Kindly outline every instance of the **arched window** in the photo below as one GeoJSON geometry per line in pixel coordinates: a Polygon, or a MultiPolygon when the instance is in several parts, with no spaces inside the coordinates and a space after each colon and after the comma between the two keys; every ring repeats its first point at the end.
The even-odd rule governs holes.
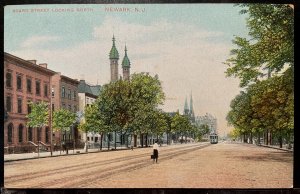
{"type": "Polygon", "coordinates": [[[13,138],[13,125],[11,122],[8,126],[8,143],[12,143],[12,138],[13,140],[12,136],[13,138]]]}
{"type": "Polygon", "coordinates": [[[45,135],[46,141],[45,139],[46,143],[49,143],[49,138],[50,132],[49,127],[46,127],[46,129],[45,135]]]}
{"type": "Polygon", "coordinates": [[[19,142],[22,142],[23,140],[23,126],[21,123],[19,126],[19,131],[18,129],[19,133],[19,142]]]}
{"type": "Polygon", "coordinates": [[[29,127],[28,132],[28,140],[31,141],[33,140],[33,136],[32,131],[33,133],[32,128],[33,127],[29,127]]]}

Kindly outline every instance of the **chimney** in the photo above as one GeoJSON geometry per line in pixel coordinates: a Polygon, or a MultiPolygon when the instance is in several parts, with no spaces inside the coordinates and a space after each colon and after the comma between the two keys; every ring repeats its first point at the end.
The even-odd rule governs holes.
{"type": "Polygon", "coordinates": [[[38,65],[47,69],[47,63],[42,63],[40,64],[38,65]]]}
{"type": "Polygon", "coordinates": [[[27,61],[32,63],[35,64],[36,64],[37,60],[27,60],[27,61]]]}

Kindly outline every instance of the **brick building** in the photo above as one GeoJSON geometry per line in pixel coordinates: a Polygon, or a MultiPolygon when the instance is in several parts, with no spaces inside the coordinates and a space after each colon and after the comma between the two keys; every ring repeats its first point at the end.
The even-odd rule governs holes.
{"type": "Polygon", "coordinates": [[[26,115],[31,112],[28,102],[38,102],[42,101],[50,103],[50,90],[51,78],[55,73],[54,71],[47,69],[47,64],[36,64],[36,60],[27,61],[7,53],[4,53],[4,105],[5,103],[4,110],[7,114],[4,124],[4,147],[13,146],[20,146],[28,144],[32,141],[32,144],[37,143],[39,138],[44,144],[50,144],[50,134],[51,136],[50,126],[43,127],[39,132],[36,128],[26,127],[26,121],[27,123],[26,115]]]}
{"type": "MultiPolygon", "coordinates": [[[[79,110],[78,86],[79,82],[80,81],[65,76],[58,72],[52,76],[51,87],[52,93],[51,91],[52,99],[51,106],[53,111],[63,108],[75,113],[79,110]]],[[[63,132],[60,137],[60,133],[59,131],[55,132],[54,141],[54,143],[58,143],[61,140],[66,141],[70,141],[74,139],[80,139],[80,138],[78,134],[78,129],[76,124],[74,124],[69,131],[63,131],[63,132]]]]}

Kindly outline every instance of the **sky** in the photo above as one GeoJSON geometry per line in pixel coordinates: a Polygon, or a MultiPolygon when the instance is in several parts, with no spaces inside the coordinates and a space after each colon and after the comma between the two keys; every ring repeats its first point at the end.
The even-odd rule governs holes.
{"type": "Polygon", "coordinates": [[[240,91],[238,78],[226,77],[225,72],[227,67],[224,63],[230,56],[230,50],[234,48],[232,41],[235,36],[247,37],[246,16],[239,14],[241,8],[232,4],[210,4],[104,4],[32,5],[16,5],[6,6],[4,12],[4,51],[26,60],[37,60],[37,63],[47,63],[49,69],[75,79],[85,79],[87,83],[103,85],[110,82],[110,69],[109,52],[112,46],[112,35],[116,37],[116,47],[120,55],[119,64],[119,74],[121,74],[121,65],[124,54],[125,43],[131,64],[131,73],[148,72],[152,75],[159,75],[166,97],[162,110],[170,112],[179,110],[183,114],[185,99],[189,102],[192,93],[194,111],[196,116],[202,116],[208,113],[217,118],[217,130],[220,135],[226,134],[232,127],[228,126],[226,116],[230,108],[230,102],[240,91]]]}

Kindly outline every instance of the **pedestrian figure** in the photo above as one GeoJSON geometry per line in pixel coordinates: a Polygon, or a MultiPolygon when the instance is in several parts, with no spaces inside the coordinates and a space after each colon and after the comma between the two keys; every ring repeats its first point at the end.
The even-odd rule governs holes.
{"type": "Polygon", "coordinates": [[[157,141],[155,141],[155,144],[153,146],[153,156],[154,154],[153,163],[154,163],[155,159],[157,164],[158,159],[158,155],[159,147],[157,143],[157,141]]]}

